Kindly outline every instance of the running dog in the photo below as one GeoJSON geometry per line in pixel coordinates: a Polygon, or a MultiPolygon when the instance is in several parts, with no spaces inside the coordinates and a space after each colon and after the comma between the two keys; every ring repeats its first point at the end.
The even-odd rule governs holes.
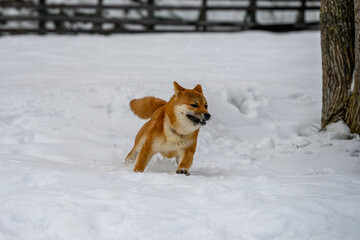
{"type": "Polygon", "coordinates": [[[174,82],[174,94],[168,102],[164,100],[150,96],[139,99],[133,99],[130,103],[130,107],[134,114],[143,119],[151,119],[145,123],[136,136],[134,147],[127,156],[125,161],[127,164],[135,161],[134,172],[143,172],[154,154],[159,153],[168,158],[176,157],[176,161],[178,165],[176,173],[181,174],[190,175],[189,170],[193,162],[193,157],[196,150],[197,140],[200,127],[206,124],[211,116],[208,111],[208,105],[203,93],[200,83],[192,89],[185,89],[176,82],[174,82]]]}

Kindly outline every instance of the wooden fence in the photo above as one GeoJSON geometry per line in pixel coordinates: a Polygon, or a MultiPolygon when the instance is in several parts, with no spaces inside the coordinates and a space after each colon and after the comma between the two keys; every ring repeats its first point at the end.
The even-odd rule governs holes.
{"type": "Polygon", "coordinates": [[[320,0],[199,0],[129,0],[130,4],[105,4],[103,0],[99,0],[94,4],[61,4],[49,3],[45,0],[0,0],[0,34],[8,33],[12,34],[35,33],[41,34],[52,33],[97,33],[101,34],[124,33],[163,32],[224,31],[239,31],[251,29],[258,29],[274,31],[287,31],[317,28],[319,23],[318,19],[307,20],[306,15],[309,11],[318,16],[320,0]],[[265,23],[260,21],[258,16],[265,12],[275,15],[285,12],[293,15],[294,20],[290,22],[265,23]],[[215,20],[210,17],[215,12],[220,12],[221,17],[231,13],[234,19],[226,20],[215,20]]]}

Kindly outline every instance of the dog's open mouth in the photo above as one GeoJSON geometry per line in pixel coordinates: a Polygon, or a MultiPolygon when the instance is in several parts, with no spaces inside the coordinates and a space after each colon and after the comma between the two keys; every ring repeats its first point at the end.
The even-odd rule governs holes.
{"type": "Polygon", "coordinates": [[[206,120],[204,119],[200,119],[196,117],[195,117],[192,115],[188,114],[186,115],[188,119],[192,121],[193,123],[197,124],[204,125],[206,124],[206,120]]]}

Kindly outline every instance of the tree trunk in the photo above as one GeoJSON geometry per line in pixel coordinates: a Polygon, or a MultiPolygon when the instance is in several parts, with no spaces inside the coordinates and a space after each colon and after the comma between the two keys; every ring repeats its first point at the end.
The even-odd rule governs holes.
{"type": "Polygon", "coordinates": [[[356,0],[355,3],[354,13],[355,17],[355,62],[354,85],[354,89],[352,94],[351,94],[349,106],[345,117],[345,121],[350,128],[352,132],[360,134],[360,1],[356,0]]]}
{"type": "Polygon", "coordinates": [[[352,82],[355,63],[354,48],[354,0],[321,0],[320,18],[321,38],[322,58],[323,80],[322,116],[321,123],[323,128],[330,123],[340,120],[345,120],[349,106],[351,93],[350,91],[352,82]]]}

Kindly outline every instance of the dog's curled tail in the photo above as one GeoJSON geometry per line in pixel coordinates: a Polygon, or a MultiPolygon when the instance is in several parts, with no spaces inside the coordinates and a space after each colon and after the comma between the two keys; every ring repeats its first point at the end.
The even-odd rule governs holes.
{"type": "Polygon", "coordinates": [[[151,117],[156,110],[167,103],[166,101],[161,99],[150,96],[138,99],[134,99],[130,101],[130,107],[134,114],[143,119],[147,119],[151,118],[151,117]]]}

